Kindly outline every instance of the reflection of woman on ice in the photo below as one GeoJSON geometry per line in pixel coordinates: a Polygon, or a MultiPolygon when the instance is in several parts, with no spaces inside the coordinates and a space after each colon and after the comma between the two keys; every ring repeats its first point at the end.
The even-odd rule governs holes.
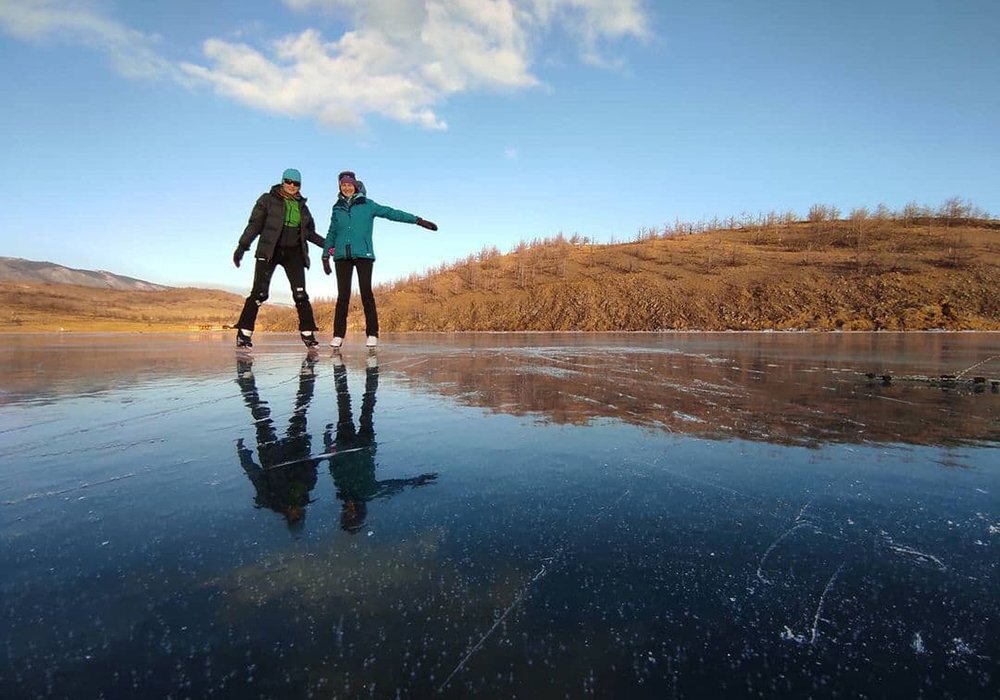
{"type": "Polygon", "coordinates": [[[341,359],[335,358],[334,372],[338,411],[337,425],[328,425],[324,434],[324,441],[329,458],[330,470],[337,490],[336,494],[341,503],[341,528],[354,535],[362,528],[367,517],[367,502],[377,498],[389,498],[408,488],[414,488],[432,483],[437,479],[437,473],[425,473],[415,477],[380,480],[376,479],[376,454],[377,448],[373,418],[379,379],[379,369],[370,357],[366,373],[359,426],[355,427],[347,381],[347,371],[341,359]]]}
{"type": "Polygon", "coordinates": [[[326,275],[332,274],[329,259],[333,256],[338,289],[338,295],[335,309],[332,347],[340,348],[346,333],[353,270],[357,268],[360,291],[366,322],[367,347],[375,347],[378,341],[379,327],[376,306],[371,284],[373,266],[375,259],[372,237],[374,218],[379,217],[406,223],[414,223],[433,231],[437,230],[437,225],[407,212],[380,205],[366,197],[364,185],[357,180],[353,172],[345,171],[339,174],[340,195],[332,210],[330,226],[326,238],[322,264],[326,275]]]}

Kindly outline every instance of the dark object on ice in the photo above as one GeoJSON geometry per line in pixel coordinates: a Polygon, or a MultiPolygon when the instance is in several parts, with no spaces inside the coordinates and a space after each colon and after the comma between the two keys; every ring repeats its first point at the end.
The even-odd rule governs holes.
{"type": "Polygon", "coordinates": [[[866,378],[873,381],[880,378],[882,385],[887,386],[891,384],[892,378],[891,374],[883,374],[879,375],[874,372],[869,372],[865,374],[866,378]]]}
{"type": "Polygon", "coordinates": [[[920,384],[945,389],[970,389],[976,394],[984,393],[988,383],[992,393],[1000,393],[1000,380],[994,379],[989,379],[984,376],[976,376],[968,378],[953,374],[944,374],[936,376],[914,375],[895,376],[888,373],[865,372],[864,376],[870,382],[879,381],[882,386],[920,384]]]}
{"type": "Polygon", "coordinates": [[[237,329],[236,344],[236,348],[242,348],[249,349],[253,347],[251,339],[251,336],[245,333],[241,329],[237,329]]]}

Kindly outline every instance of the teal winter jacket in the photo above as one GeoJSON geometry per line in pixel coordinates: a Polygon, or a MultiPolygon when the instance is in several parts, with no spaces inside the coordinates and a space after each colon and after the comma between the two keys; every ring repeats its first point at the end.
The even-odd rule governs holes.
{"type": "Polygon", "coordinates": [[[332,209],[331,220],[325,241],[324,256],[331,256],[337,260],[350,258],[375,259],[372,236],[374,219],[380,217],[399,222],[416,224],[418,217],[413,214],[381,205],[367,198],[363,185],[358,182],[358,192],[349,200],[341,194],[332,209]]]}

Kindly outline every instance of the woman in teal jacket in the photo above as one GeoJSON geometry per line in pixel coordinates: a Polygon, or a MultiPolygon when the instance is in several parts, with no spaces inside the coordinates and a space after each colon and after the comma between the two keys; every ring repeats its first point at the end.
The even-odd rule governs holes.
{"type": "Polygon", "coordinates": [[[379,331],[377,311],[371,284],[373,266],[375,259],[372,236],[374,219],[379,217],[405,223],[414,223],[433,231],[438,230],[436,225],[410,213],[381,205],[367,198],[364,186],[351,171],[344,171],[338,176],[340,193],[337,201],[333,207],[322,259],[324,272],[331,275],[330,256],[334,259],[338,290],[338,296],[335,309],[333,338],[330,345],[335,348],[341,347],[346,332],[353,271],[357,269],[361,296],[366,322],[367,347],[377,347],[379,331]]]}

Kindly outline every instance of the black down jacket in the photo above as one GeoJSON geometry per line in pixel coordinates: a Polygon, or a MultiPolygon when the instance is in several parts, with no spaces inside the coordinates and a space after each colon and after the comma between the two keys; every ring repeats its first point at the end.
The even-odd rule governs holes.
{"type": "MultiPolygon", "coordinates": [[[[285,207],[284,200],[280,194],[281,184],[272,186],[269,192],[261,195],[256,202],[251,213],[248,224],[239,240],[239,246],[244,250],[249,250],[251,244],[259,235],[259,239],[254,256],[259,259],[271,260],[283,230],[285,215],[285,207]]],[[[316,233],[314,219],[306,204],[307,199],[299,195],[298,199],[301,217],[300,226],[300,241],[306,269],[310,265],[307,242],[323,247],[326,240],[316,233]]]]}

